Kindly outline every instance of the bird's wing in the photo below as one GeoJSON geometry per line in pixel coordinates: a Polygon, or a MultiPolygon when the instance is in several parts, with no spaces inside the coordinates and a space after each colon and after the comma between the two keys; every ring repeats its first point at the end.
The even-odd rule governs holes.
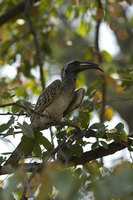
{"type": "Polygon", "coordinates": [[[79,88],[81,89],[76,90],[73,98],[67,109],[64,111],[63,116],[63,117],[70,113],[71,112],[78,107],[81,103],[85,94],[85,89],[83,88],[79,88]]]}
{"type": "MultiPolygon", "coordinates": [[[[35,111],[39,113],[41,113],[52,103],[55,98],[59,95],[62,84],[61,80],[58,79],[58,80],[53,81],[48,87],[44,89],[44,90],[40,95],[35,106],[35,111]]],[[[34,114],[32,119],[31,121],[31,125],[34,130],[38,125],[39,127],[40,120],[40,116],[36,114],[34,114]]]]}
{"type": "Polygon", "coordinates": [[[35,106],[35,111],[41,113],[48,107],[59,94],[62,83],[61,80],[58,79],[58,80],[53,81],[48,87],[44,89],[44,90],[40,95],[35,106]]]}

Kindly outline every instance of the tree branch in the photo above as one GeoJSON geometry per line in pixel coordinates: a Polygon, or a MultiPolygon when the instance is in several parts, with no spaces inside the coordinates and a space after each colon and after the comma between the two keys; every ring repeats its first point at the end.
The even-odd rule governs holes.
{"type": "MultiPolygon", "coordinates": [[[[98,4],[98,9],[97,7],[98,16],[96,28],[95,41],[95,46],[96,52],[98,59],[98,63],[101,64],[102,64],[102,57],[100,52],[99,43],[99,42],[100,26],[102,21],[102,17],[100,13],[101,9],[103,13],[103,10],[101,0],[97,0],[98,4]]],[[[103,101],[102,102],[102,106],[100,118],[101,123],[105,122],[104,121],[104,117],[106,102],[106,82],[105,75],[103,75],[102,91],[102,97],[103,101]]]]}
{"type": "Polygon", "coordinates": [[[40,78],[42,85],[43,91],[45,87],[45,83],[43,73],[43,66],[41,58],[41,54],[39,44],[35,30],[34,30],[30,15],[30,2],[29,0],[25,0],[25,13],[28,25],[29,25],[29,29],[30,29],[32,36],[33,34],[34,41],[36,52],[36,54],[40,70],[40,78]]]}
{"type": "MultiPolygon", "coordinates": [[[[87,162],[106,156],[116,153],[116,152],[124,149],[128,147],[128,145],[131,145],[133,141],[133,140],[129,138],[127,144],[125,143],[118,143],[112,142],[112,143],[108,145],[108,149],[104,149],[103,147],[96,148],[98,149],[88,151],[83,153],[81,157],[79,158],[75,156],[70,157],[68,162],[73,166],[74,165],[83,165],[87,162]]],[[[43,166],[44,168],[44,163],[22,163],[24,164],[19,164],[18,167],[22,167],[26,172],[34,172],[40,170],[43,166]]],[[[14,173],[14,169],[12,167],[12,169],[6,166],[0,168],[0,175],[8,174],[13,173],[14,173]]],[[[52,151],[51,152],[45,161],[45,164],[53,154],[57,153],[57,151],[61,148],[65,141],[65,140],[60,144],[52,151]]]]}
{"type": "MultiPolygon", "coordinates": [[[[1,26],[6,23],[10,20],[14,19],[16,17],[22,13],[24,12],[25,6],[24,2],[21,3],[13,8],[13,9],[10,10],[6,13],[0,17],[0,26],[1,26]]],[[[34,3],[40,1],[38,0],[30,0],[30,4],[32,7],[34,3]]]]}
{"type": "MultiPolygon", "coordinates": [[[[80,158],[75,157],[77,156],[72,156],[69,160],[69,162],[74,164],[75,165],[84,165],[85,163],[99,158],[113,154],[116,152],[124,149],[127,148],[128,145],[123,143],[119,144],[121,143],[117,143],[113,142],[112,143],[108,145],[108,149],[104,149],[103,147],[100,147],[94,150],[88,151],[84,153],[83,154],[80,158]]],[[[129,143],[130,145],[132,141],[130,141],[129,143]]]]}
{"type": "Polygon", "coordinates": [[[19,114],[15,113],[12,113],[8,112],[6,113],[0,113],[0,115],[5,115],[3,116],[10,115],[22,116],[26,116],[28,114],[24,113],[21,114],[17,113],[19,114]]]}

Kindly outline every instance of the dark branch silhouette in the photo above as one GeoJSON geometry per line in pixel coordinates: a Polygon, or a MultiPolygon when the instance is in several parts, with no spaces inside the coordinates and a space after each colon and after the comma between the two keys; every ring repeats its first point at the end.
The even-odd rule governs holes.
{"type": "Polygon", "coordinates": [[[39,65],[40,71],[40,78],[42,85],[42,86],[43,91],[45,87],[45,83],[43,73],[43,66],[41,58],[41,54],[39,44],[36,33],[34,29],[30,15],[30,2],[29,0],[25,0],[25,13],[27,21],[27,22],[29,26],[30,31],[33,36],[34,40],[35,47],[37,60],[39,65]]]}
{"type": "MultiPolygon", "coordinates": [[[[23,2],[19,4],[12,9],[7,12],[0,17],[0,26],[4,25],[4,24],[13,19],[19,15],[24,12],[25,8],[25,6],[24,2],[23,2]]],[[[32,7],[34,3],[40,1],[38,0],[30,0],[30,4],[32,7]]]]}
{"type": "MultiPolygon", "coordinates": [[[[123,143],[118,143],[112,142],[112,143],[108,145],[108,149],[106,149],[102,147],[96,148],[98,149],[88,151],[83,153],[81,157],[79,158],[75,156],[70,157],[68,161],[69,164],[73,166],[76,165],[83,165],[87,162],[100,158],[106,156],[111,155],[115,153],[128,147],[128,145],[131,145],[133,140],[129,137],[127,143],[121,142],[123,143]]],[[[51,156],[52,156],[56,153],[57,153],[60,148],[64,145],[65,141],[64,139],[54,150],[52,150],[44,162],[40,164],[41,163],[29,163],[19,164],[18,167],[23,167],[23,169],[27,172],[32,172],[34,173],[40,170],[44,166],[51,156]]],[[[0,175],[8,174],[13,173],[15,169],[11,169],[7,167],[4,167],[0,169],[0,175]]],[[[89,133],[89,130],[88,133],[89,134],[92,136],[93,133],[89,133]]]]}

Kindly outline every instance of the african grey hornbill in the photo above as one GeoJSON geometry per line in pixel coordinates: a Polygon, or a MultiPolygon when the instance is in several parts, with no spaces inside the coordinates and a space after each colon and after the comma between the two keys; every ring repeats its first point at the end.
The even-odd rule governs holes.
{"type": "MultiPolygon", "coordinates": [[[[84,70],[93,69],[99,70],[103,72],[103,70],[96,64],[91,62],[87,62],[74,60],[69,62],[64,65],[61,71],[61,80],[56,80],[51,83],[42,93],[39,97],[36,104],[35,109],[36,112],[52,116],[57,119],[60,120],[66,115],[72,111],[79,106],[80,102],[81,103],[85,93],[85,90],[82,88],[75,90],[76,86],[76,81],[78,73],[84,71],[84,70]]],[[[49,126],[53,124],[52,123],[53,118],[47,117],[43,117],[37,114],[34,114],[31,124],[31,126],[34,131],[49,124],[49,126]]],[[[6,162],[5,165],[11,164],[11,166],[15,166],[22,157],[22,154],[19,149],[20,145],[19,145],[6,162]]]]}
{"type": "MultiPolygon", "coordinates": [[[[82,71],[89,69],[96,69],[102,71],[104,71],[102,69],[98,67],[98,65],[91,62],[83,62],[75,60],[71,61],[64,65],[61,72],[61,77],[62,81],[58,79],[51,83],[42,93],[39,97],[37,103],[35,107],[35,111],[36,111],[43,114],[50,115],[54,116],[56,119],[60,120],[66,115],[75,109],[81,103],[85,93],[85,89],[81,88],[75,91],[77,74],[82,71]]],[[[38,116],[40,115],[35,114],[32,121],[32,129],[36,129],[46,124],[51,123],[50,118],[44,117],[38,116]]]]}

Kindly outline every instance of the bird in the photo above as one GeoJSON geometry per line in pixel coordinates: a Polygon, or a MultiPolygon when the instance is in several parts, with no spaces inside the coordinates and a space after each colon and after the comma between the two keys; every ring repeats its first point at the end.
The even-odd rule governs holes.
{"type": "MultiPolygon", "coordinates": [[[[81,88],[77,90],[75,90],[76,86],[76,81],[78,73],[88,69],[95,69],[99,70],[103,72],[103,70],[96,64],[95,63],[75,60],[69,62],[64,65],[61,71],[61,80],[58,79],[52,82],[42,93],[39,97],[36,104],[35,109],[36,112],[41,113],[45,115],[49,115],[53,116],[58,120],[60,120],[79,106],[82,101],[85,94],[85,89],[81,88]]],[[[51,121],[50,117],[42,117],[37,114],[34,114],[31,125],[33,129],[34,130],[40,128],[45,125],[47,125],[51,123],[51,121]]]]}
{"type": "MultiPolygon", "coordinates": [[[[35,131],[43,127],[48,126],[46,127],[51,126],[55,119],[60,120],[64,117],[70,113],[80,105],[82,101],[85,94],[85,90],[86,89],[82,88],[76,90],[76,84],[77,76],[79,73],[89,69],[95,69],[104,72],[103,69],[98,66],[98,64],[91,62],[75,60],[74,60],[67,62],[63,67],[61,71],[61,79],[62,80],[58,79],[54,81],[46,88],[44,90],[40,95],[35,106],[35,112],[32,119],[31,124],[33,131],[35,131]],[[47,117],[53,115],[54,119],[52,117],[47,117]],[[41,115],[37,114],[40,113],[41,115]]],[[[19,145],[14,151],[7,161],[6,161],[5,165],[6,167],[9,163],[13,167],[17,165],[19,161],[22,157],[22,154],[19,149],[20,147],[20,143],[19,145]]]]}

